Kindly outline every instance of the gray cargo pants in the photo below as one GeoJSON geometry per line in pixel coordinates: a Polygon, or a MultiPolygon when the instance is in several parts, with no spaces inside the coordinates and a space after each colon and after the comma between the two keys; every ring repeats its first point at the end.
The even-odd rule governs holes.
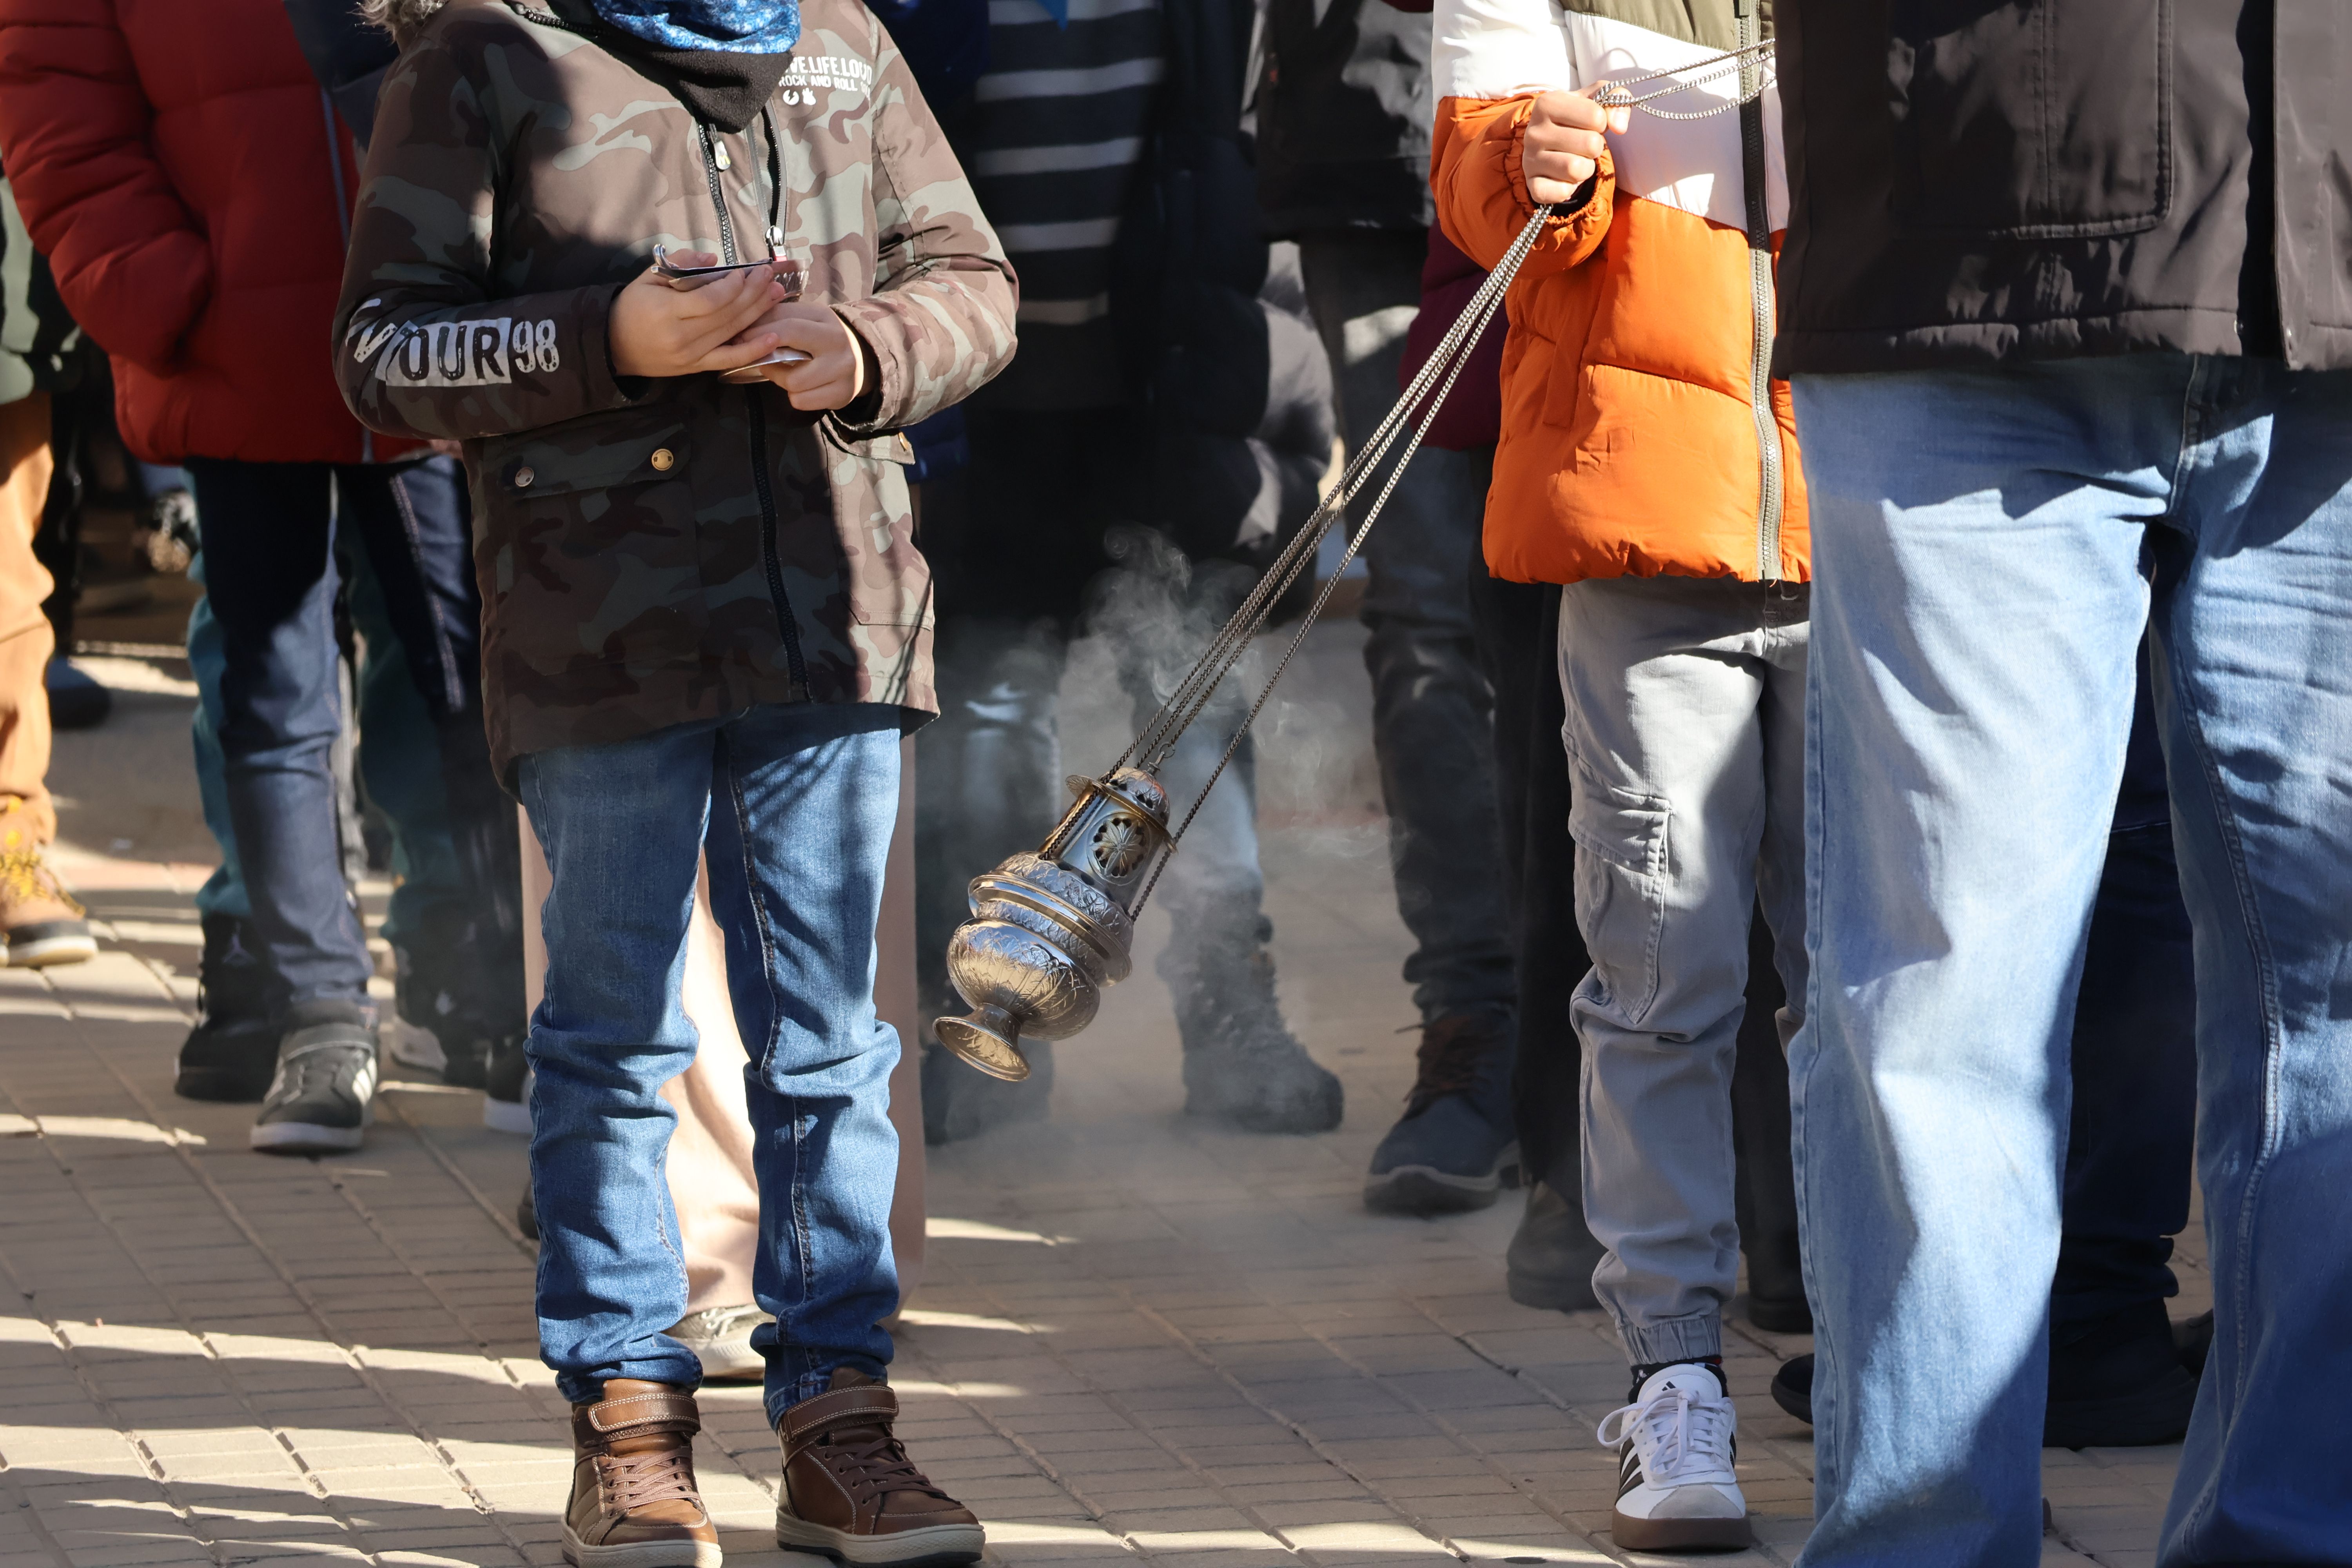
{"type": "Polygon", "coordinates": [[[1803,714],[1809,595],[1804,585],[1664,577],[1585,581],[1562,590],[1559,650],[1571,776],[1577,918],[1594,965],[1571,1004],[1583,1057],[1580,1089],[1584,1206],[1591,1232],[1609,1249],[1593,1279],[1636,1364],[1718,1354],[1721,1310],[1735,1292],[1739,1258],[1730,1090],[1747,977],[1750,914],[1759,900],[1775,938],[1776,964],[1792,1000],[1779,1019],[1783,1047],[1798,1026],[1804,990],[1803,714]]]}

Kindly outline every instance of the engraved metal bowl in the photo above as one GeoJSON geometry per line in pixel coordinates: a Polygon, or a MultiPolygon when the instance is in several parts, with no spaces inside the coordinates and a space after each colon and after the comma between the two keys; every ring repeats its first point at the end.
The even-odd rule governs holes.
{"type": "Polygon", "coordinates": [[[1102,990],[1129,974],[1134,916],[1169,848],[1166,794],[1147,773],[1125,767],[1104,780],[1072,779],[1079,797],[1039,852],[1015,855],[971,882],[970,895],[972,918],[956,930],[946,956],[949,974],[971,1013],[936,1021],[935,1031],[942,1045],[984,1073],[1016,1082],[1030,1072],[1019,1044],[1023,1037],[1055,1040],[1077,1034],[1095,1019],[1102,990]]]}

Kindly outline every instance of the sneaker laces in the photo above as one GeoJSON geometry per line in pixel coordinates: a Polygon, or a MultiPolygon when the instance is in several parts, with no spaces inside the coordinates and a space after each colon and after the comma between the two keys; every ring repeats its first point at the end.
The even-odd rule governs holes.
{"type": "Polygon", "coordinates": [[[1482,1016],[1458,1014],[1424,1025],[1416,1054],[1417,1077],[1407,1096],[1405,1118],[1410,1121],[1443,1097],[1471,1093],[1477,1086],[1481,1068],[1500,1043],[1498,1033],[1482,1016]]]}
{"type": "Polygon", "coordinates": [[[624,1516],[638,1512],[652,1504],[670,1500],[682,1500],[702,1506],[693,1470],[690,1441],[683,1441],[675,1446],[631,1454],[603,1454],[596,1456],[597,1471],[612,1512],[624,1516]]]}
{"type": "Polygon", "coordinates": [[[822,1447],[835,1477],[855,1496],[919,1491],[943,1501],[954,1500],[928,1480],[889,1429],[886,1428],[856,1428],[834,1434],[822,1447]],[[860,1438],[859,1431],[872,1431],[873,1436],[860,1438]]]}
{"type": "Polygon", "coordinates": [[[1736,1409],[1727,1398],[1695,1400],[1688,1390],[1672,1386],[1649,1398],[1613,1409],[1595,1428],[1596,1440],[1613,1448],[1630,1437],[1639,1459],[1644,1480],[1668,1485],[1717,1473],[1732,1474],[1732,1446],[1737,1422],[1736,1409]]]}
{"type": "Polygon", "coordinates": [[[39,900],[52,900],[68,908],[76,918],[85,916],[86,909],[63,888],[53,870],[47,867],[38,847],[26,847],[0,850],[0,902],[30,902],[39,900]]]}

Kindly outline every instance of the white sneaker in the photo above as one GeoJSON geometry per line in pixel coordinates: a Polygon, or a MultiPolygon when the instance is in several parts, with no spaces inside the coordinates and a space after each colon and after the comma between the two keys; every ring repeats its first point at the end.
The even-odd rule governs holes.
{"type": "Polygon", "coordinates": [[[766,1359],[750,1342],[755,1329],[772,1321],[771,1316],[754,1303],[706,1309],[691,1314],[668,1329],[667,1333],[695,1353],[701,1363],[706,1381],[753,1381],[765,1377],[766,1359]]]}
{"type": "Polygon", "coordinates": [[[1667,1366],[1644,1380],[1633,1403],[1612,1412],[1595,1431],[1599,1442],[1620,1447],[1621,1482],[1612,1521],[1612,1541],[1622,1549],[1653,1552],[1738,1548],[1753,1542],[1745,1500],[1735,1475],[1737,1414],[1714,1367],[1688,1362],[1667,1366]]]}

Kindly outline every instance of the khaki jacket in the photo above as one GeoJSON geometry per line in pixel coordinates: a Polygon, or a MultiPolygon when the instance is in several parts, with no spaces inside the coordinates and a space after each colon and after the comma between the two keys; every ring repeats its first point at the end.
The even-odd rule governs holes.
{"type": "Polygon", "coordinates": [[[387,74],[358,204],[336,336],[340,385],[353,412],[378,431],[463,441],[475,500],[487,719],[500,774],[532,750],[618,741],[762,702],[858,700],[933,711],[929,570],[913,542],[901,428],[971,395],[1013,355],[1016,288],[1012,270],[898,50],[857,0],[803,0],[802,43],[771,105],[779,191],[761,121],[734,134],[699,124],[674,97],[602,47],[522,5],[459,0],[436,16],[387,74]],[[772,384],[616,377],[604,337],[613,294],[646,266],[656,243],[748,260],[767,256],[772,211],[782,253],[807,268],[806,299],[831,304],[871,350],[869,392],[850,410],[803,415],[772,384]]]}

